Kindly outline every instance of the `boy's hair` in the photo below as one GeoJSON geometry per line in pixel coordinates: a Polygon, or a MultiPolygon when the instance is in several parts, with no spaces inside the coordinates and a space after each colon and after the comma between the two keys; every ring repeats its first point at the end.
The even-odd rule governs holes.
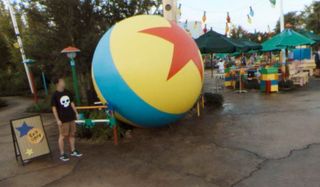
{"type": "Polygon", "coordinates": [[[63,76],[59,75],[55,76],[52,78],[53,85],[54,84],[55,85],[59,83],[59,80],[65,78],[63,76]]]}

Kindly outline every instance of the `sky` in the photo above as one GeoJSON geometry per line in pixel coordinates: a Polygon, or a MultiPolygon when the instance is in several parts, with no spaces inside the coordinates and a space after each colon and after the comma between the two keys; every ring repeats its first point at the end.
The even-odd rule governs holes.
{"type": "MultiPolygon", "coordinates": [[[[277,5],[273,8],[268,0],[178,0],[178,4],[181,3],[182,7],[182,14],[180,20],[183,23],[186,19],[189,21],[201,21],[204,11],[206,11],[207,19],[206,23],[207,23],[208,28],[212,27],[216,31],[221,33],[225,33],[226,18],[227,12],[229,12],[231,19],[232,24],[239,25],[245,29],[251,32],[257,31],[268,32],[268,24],[271,30],[273,30],[280,16],[280,11],[279,0],[277,0],[277,5]],[[252,22],[250,25],[248,22],[247,14],[249,14],[249,7],[251,6],[254,12],[254,16],[252,18],[252,22]]],[[[302,11],[306,5],[310,5],[314,0],[283,0],[284,13],[295,11],[302,11]]]]}

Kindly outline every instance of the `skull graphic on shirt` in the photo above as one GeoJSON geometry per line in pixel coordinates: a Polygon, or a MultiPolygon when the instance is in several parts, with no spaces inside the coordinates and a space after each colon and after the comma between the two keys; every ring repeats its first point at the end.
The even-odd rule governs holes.
{"type": "Polygon", "coordinates": [[[70,105],[70,100],[69,96],[65,96],[67,95],[63,96],[60,98],[60,104],[66,108],[70,105]]]}

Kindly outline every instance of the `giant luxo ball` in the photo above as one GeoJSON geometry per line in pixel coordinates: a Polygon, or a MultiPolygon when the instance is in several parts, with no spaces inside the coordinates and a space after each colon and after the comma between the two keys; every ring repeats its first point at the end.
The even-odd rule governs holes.
{"type": "Polygon", "coordinates": [[[109,104],[115,110],[118,119],[136,126],[145,127],[159,127],[174,122],[183,116],[187,111],[191,109],[199,96],[203,82],[203,64],[200,52],[192,38],[182,29],[178,25],[158,16],[143,15],[129,18],[118,23],[114,26],[102,37],[97,46],[94,54],[92,66],[92,73],[94,86],[100,100],[109,104]]]}

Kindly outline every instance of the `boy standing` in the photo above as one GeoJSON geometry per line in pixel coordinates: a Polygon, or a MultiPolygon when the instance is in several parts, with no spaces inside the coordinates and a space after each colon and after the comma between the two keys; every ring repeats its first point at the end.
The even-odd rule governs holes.
{"type": "Polygon", "coordinates": [[[71,156],[80,157],[83,155],[75,149],[75,142],[76,126],[75,121],[78,115],[73,99],[72,95],[69,91],[65,89],[65,83],[63,77],[58,77],[52,81],[56,85],[56,90],[52,97],[51,104],[53,113],[58,125],[59,131],[59,141],[58,139],[60,154],[60,160],[64,161],[68,161],[69,159],[68,155],[64,151],[64,139],[68,137],[71,150],[71,156]]]}

